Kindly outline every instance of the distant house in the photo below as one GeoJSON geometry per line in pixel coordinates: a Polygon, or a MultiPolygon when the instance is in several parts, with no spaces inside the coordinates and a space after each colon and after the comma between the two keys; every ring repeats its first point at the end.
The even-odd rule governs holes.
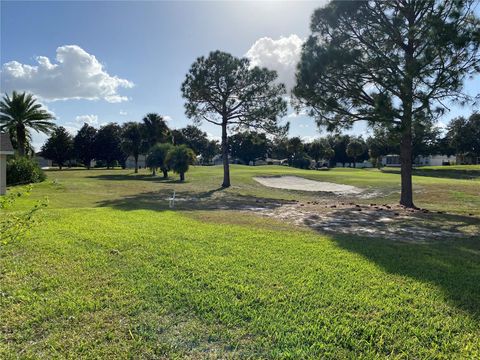
{"type": "MultiPolygon", "coordinates": [[[[134,169],[135,167],[135,161],[133,156],[130,156],[126,159],[125,166],[128,169],[134,169]]],[[[138,160],[138,167],[141,169],[146,167],[146,156],[144,155],[139,155],[138,160]]]]}
{"type": "Polygon", "coordinates": [[[7,176],[6,171],[7,155],[14,155],[14,150],[10,141],[9,135],[4,133],[0,133],[0,195],[4,195],[6,192],[6,178],[7,176]]]}
{"type": "Polygon", "coordinates": [[[34,157],[34,161],[38,164],[40,168],[45,169],[50,168],[54,165],[53,164],[52,160],[47,159],[42,156],[41,155],[40,153],[36,153],[34,157]]]}
{"type": "MultiPolygon", "coordinates": [[[[421,156],[417,156],[414,160],[413,165],[416,166],[434,166],[451,165],[456,164],[456,156],[438,155],[421,156]]],[[[384,166],[397,167],[401,166],[400,156],[395,154],[390,155],[381,156],[381,164],[384,166]]]]}

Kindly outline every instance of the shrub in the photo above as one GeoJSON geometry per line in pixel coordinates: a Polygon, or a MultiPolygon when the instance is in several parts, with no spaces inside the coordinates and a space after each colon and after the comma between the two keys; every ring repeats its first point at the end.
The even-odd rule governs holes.
{"type": "MultiPolygon", "coordinates": [[[[19,238],[38,223],[38,220],[36,215],[39,210],[48,206],[48,199],[46,198],[43,200],[39,200],[29,209],[25,211],[19,211],[3,213],[0,219],[0,245],[5,245],[9,242],[19,238]]],[[[12,207],[20,197],[29,197],[32,188],[30,184],[26,189],[23,189],[16,192],[11,192],[4,196],[0,196],[0,211],[12,207]]]]}
{"type": "Polygon", "coordinates": [[[34,183],[44,181],[46,177],[45,173],[41,169],[35,161],[26,157],[13,157],[7,161],[7,185],[12,185],[34,183]]]}
{"type": "Polygon", "coordinates": [[[194,163],[195,157],[195,153],[189,148],[185,145],[178,145],[180,146],[175,146],[171,148],[167,155],[166,162],[169,167],[175,172],[180,175],[180,181],[185,181],[185,172],[187,172],[189,168],[189,165],[194,163]]]}
{"type": "Polygon", "coordinates": [[[302,169],[306,169],[310,168],[311,160],[311,158],[305,153],[298,153],[294,155],[293,155],[289,161],[290,166],[302,169]]]}

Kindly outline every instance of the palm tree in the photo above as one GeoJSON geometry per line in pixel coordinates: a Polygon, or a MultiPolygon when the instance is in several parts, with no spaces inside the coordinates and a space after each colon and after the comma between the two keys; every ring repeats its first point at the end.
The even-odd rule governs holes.
{"type": "Polygon", "coordinates": [[[55,124],[51,121],[56,118],[43,108],[31,94],[23,93],[19,93],[13,91],[11,98],[6,93],[0,102],[0,131],[8,131],[12,139],[12,143],[16,144],[16,148],[20,156],[24,156],[26,151],[29,147],[30,134],[29,129],[48,134],[55,128],[55,124]]]}
{"type": "Polygon", "coordinates": [[[185,172],[187,172],[189,168],[189,165],[194,163],[195,157],[195,153],[189,148],[185,145],[178,145],[180,146],[175,146],[171,148],[167,155],[166,160],[168,167],[178,174],[180,175],[180,180],[182,183],[185,179],[185,172]]]}
{"type": "Polygon", "coordinates": [[[157,143],[170,142],[168,138],[170,134],[170,131],[164,119],[161,115],[154,113],[148,113],[143,119],[145,127],[145,136],[148,143],[150,147],[157,143]]]}
{"type": "Polygon", "coordinates": [[[132,122],[128,122],[123,124],[122,131],[122,140],[121,147],[125,153],[134,157],[135,165],[135,173],[138,173],[138,160],[139,156],[145,148],[143,145],[144,141],[142,137],[142,129],[143,127],[141,123],[132,122]]]}

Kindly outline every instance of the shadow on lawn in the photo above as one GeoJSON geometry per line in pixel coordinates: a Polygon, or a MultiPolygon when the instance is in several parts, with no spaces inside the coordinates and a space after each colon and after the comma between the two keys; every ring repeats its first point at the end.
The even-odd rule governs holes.
{"type": "Polygon", "coordinates": [[[445,294],[447,301],[451,301],[454,306],[472,315],[476,320],[480,320],[480,237],[423,244],[409,244],[378,238],[367,238],[342,235],[331,237],[340,247],[352,252],[357,253],[377,264],[390,273],[409,277],[432,284],[440,288],[445,294]]]}
{"type": "Polygon", "coordinates": [[[425,238],[431,241],[435,241],[452,237],[458,238],[472,236],[468,234],[476,233],[480,234],[480,221],[479,217],[432,212],[424,213],[419,211],[411,213],[399,208],[386,209],[365,205],[361,207],[353,207],[339,208],[322,217],[314,214],[305,217],[304,224],[315,229],[327,228],[334,232],[358,235],[366,235],[375,234],[383,236],[392,236],[394,240],[413,243],[425,238]]]}
{"type": "MultiPolygon", "coordinates": [[[[263,198],[259,199],[258,197],[234,194],[226,192],[224,188],[218,188],[202,192],[180,191],[176,190],[175,210],[249,210],[253,211],[257,209],[272,209],[292,201],[275,199],[263,198]]],[[[104,207],[109,207],[122,210],[138,210],[142,209],[162,211],[165,210],[172,210],[169,206],[169,200],[173,194],[172,189],[162,189],[162,190],[137,194],[118,199],[97,202],[97,206],[104,207]]]]}

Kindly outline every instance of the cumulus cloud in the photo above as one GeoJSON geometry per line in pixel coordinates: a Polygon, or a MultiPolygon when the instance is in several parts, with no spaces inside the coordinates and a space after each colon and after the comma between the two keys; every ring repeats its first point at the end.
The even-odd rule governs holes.
{"type": "Polygon", "coordinates": [[[120,110],[119,115],[124,116],[128,115],[128,113],[126,111],[120,110]]]}
{"type": "Polygon", "coordinates": [[[173,119],[171,116],[167,115],[162,115],[163,119],[167,122],[171,122],[173,119]]]}
{"type": "Polygon", "coordinates": [[[75,120],[76,122],[81,124],[86,123],[91,126],[99,124],[98,123],[98,116],[96,115],[78,115],[80,116],[76,116],[75,120]]]}
{"type": "Polygon", "coordinates": [[[55,62],[53,63],[46,56],[39,56],[35,58],[37,65],[22,64],[16,61],[11,61],[3,64],[1,74],[2,92],[8,92],[15,90],[21,90],[30,91],[43,100],[50,101],[72,99],[82,99],[95,100],[102,99],[108,102],[114,103],[128,100],[127,96],[123,96],[118,93],[119,88],[130,88],[134,86],[131,81],[108,74],[103,66],[94,55],[88,53],[77,45],[65,45],[57,48],[55,62]]]}
{"type": "Polygon", "coordinates": [[[264,37],[257,40],[247,52],[245,56],[250,59],[252,66],[266,67],[272,70],[276,70],[279,77],[279,81],[285,84],[288,90],[292,89],[295,83],[295,76],[296,66],[300,58],[303,41],[298,35],[293,34],[287,37],[281,37],[278,39],[273,39],[269,37],[264,37]]]}

